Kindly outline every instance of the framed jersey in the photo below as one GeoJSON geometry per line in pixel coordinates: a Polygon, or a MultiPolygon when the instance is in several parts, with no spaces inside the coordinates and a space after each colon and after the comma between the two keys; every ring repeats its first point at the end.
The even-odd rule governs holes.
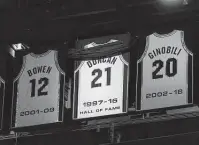
{"type": "MultiPolygon", "coordinates": [[[[76,62],[77,66],[74,72],[74,79],[73,112],[73,119],[83,119],[110,115],[114,115],[128,112],[127,111],[128,92],[129,68],[129,64],[128,60],[129,56],[129,52],[125,54],[117,55],[113,56],[87,60],[76,62]]],[[[100,44],[96,42],[98,40],[94,40],[96,41],[89,44],[95,44],[94,47],[108,43],[100,44]]],[[[106,42],[110,42],[110,39],[106,39],[106,42]]]]}
{"type": "Polygon", "coordinates": [[[65,74],[59,66],[57,56],[58,52],[54,50],[50,50],[45,53],[39,54],[29,53],[23,57],[23,65],[21,70],[17,77],[14,79],[13,86],[13,91],[12,114],[12,128],[28,127],[38,125],[48,124],[55,123],[63,121],[63,117],[64,97],[65,74]]]}
{"type": "Polygon", "coordinates": [[[154,33],[150,35],[146,38],[146,47],[144,52],[141,58],[137,62],[137,83],[136,108],[138,111],[143,110],[148,110],[162,108],[178,106],[185,105],[194,103],[193,102],[193,54],[188,49],[185,44],[184,39],[184,32],[179,30],[175,30],[168,34],[162,34],[154,33]]]}

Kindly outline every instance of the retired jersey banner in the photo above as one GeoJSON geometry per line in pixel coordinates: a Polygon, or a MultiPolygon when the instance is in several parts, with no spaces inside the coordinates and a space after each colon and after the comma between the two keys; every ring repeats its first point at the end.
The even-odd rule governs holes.
{"type": "Polygon", "coordinates": [[[41,125],[54,123],[63,121],[64,93],[64,86],[65,78],[64,80],[65,74],[61,69],[58,64],[57,57],[57,51],[52,50],[42,54],[35,54],[31,53],[24,56],[23,60],[24,62],[21,71],[14,81],[13,103],[12,122],[12,128],[24,127],[28,127],[37,125],[41,125]]]}
{"type": "Polygon", "coordinates": [[[178,106],[192,104],[193,102],[193,55],[191,51],[186,47],[184,40],[184,32],[179,30],[175,30],[168,34],[160,34],[154,33],[148,36],[146,40],[146,47],[144,52],[142,56],[137,63],[137,100],[137,110],[146,110],[178,106]]]}
{"type": "MultiPolygon", "coordinates": [[[[126,54],[107,57],[97,59],[89,60],[78,62],[76,62],[76,69],[74,73],[74,86],[75,86],[74,90],[73,115],[73,119],[82,119],[96,117],[111,115],[119,114],[127,112],[128,88],[129,65],[128,61],[129,55],[127,52],[126,54]]],[[[114,50],[114,45],[109,46],[110,43],[117,43],[117,41],[122,41],[122,39],[118,39],[121,37],[107,37],[103,38],[97,38],[89,40],[81,40],[76,43],[81,43],[80,47],[81,46],[85,47],[77,49],[87,49],[88,47],[94,49],[98,47],[113,47],[114,50]]],[[[127,37],[121,36],[123,39],[127,37]]]]}

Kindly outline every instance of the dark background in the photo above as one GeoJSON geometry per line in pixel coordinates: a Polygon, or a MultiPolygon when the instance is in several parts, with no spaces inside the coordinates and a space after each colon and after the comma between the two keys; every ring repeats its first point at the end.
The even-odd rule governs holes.
{"type": "MultiPolygon", "coordinates": [[[[198,64],[199,28],[198,24],[199,18],[199,0],[189,0],[187,5],[183,5],[183,0],[179,1],[179,6],[165,7],[157,0],[95,0],[7,0],[0,0],[0,32],[1,54],[0,69],[7,81],[9,90],[7,91],[6,100],[5,119],[4,124],[5,130],[4,134],[8,134],[7,130],[9,126],[11,87],[8,85],[12,83],[7,77],[13,72],[12,64],[13,58],[8,52],[9,44],[22,42],[27,44],[40,43],[50,44],[63,43],[68,40],[69,48],[73,48],[77,38],[79,39],[130,32],[133,38],[138,35],[139,38],[138,43],[144,44],[145,37],[153,32],[166,33],[170,32],[174,29],[185,30],[185,41],[187,46],[194,54],[194,103],[199,104],[197,87],[199,83],[198,72],[198,64]]],[[[131,125],[116,127],[116,132],[121,133],[121,142],[127,142],[123,145],[147,145],[145,144],[156,145],[163,144],[195,145],[199,145],[199,118],[193,115],[187,116],[182,119],[175,119],[168,121],[160,121],[148,123],[142,123],[131,125]]],[[[61,144],[82,145],[104,144],[110,142],[109,135],[109,128],[105,128],[96,133],[96,130],[76,131],[61,131],[51,135],[41,135],[26,137],[17,138],[17,144],[21,145],[31,144],[38,145],[63,145],[61,144]]],[[[131,48],[131,73],[135,74],[136,61],[141,51],[137,44],[131,48]]],[[[14,139],[0,141],[0,145],[14,145],[16,140],[14,139]]],[[[132,75],[130,85],[130,87],[135,88],[135,75],[132,75]]],[[[135,89],[130,91],[130,96],[135,96],[135,89]]],[[[30,51],[35,51],[32,46],[30,51]]],[[[135,101],[132,98],[131,102],[135,101]]]]}

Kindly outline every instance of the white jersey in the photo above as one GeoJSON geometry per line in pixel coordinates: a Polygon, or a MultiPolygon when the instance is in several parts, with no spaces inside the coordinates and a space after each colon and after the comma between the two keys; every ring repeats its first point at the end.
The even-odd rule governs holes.
{"type": "Polygon", "coordinates": [[[155,33],[148,36],[146,40],[146,46],[145,51],[142,56],[137,63],[137,95],[136,99],[137,105],[137,110],[146,110],[178,106],[190,104],[192,103],[192,91],[193,76],[192,72],[193,67],[192,65],[193,59],[192,54],[186,47],[184,41],[184,31],[175,30],[169,34],[162,35],[155,33]]]}
{"type": "Polygon", "coordinates": [[[23,65],[21,71],[14,81],[13,100],[13,112],[12,121],[13,119],[12,127],[24,127],[38,125],[53,123],[57,122],[62,121],[63,117],[64,97],[64,93],[65,73],[61,69],[58,64],[57,55],[57,51],[50,50],[45,53],[40,55],[31,53],[24,56],[23,61],[23,65]],[[15,103],[16,101],[16,107],[15,103]]]}
{"type": "Polygon", "coordinates": [[[128,62],[125,61],[122,55],[118,55],[116,56],[108,57],[100,59],[90,60],[86,61],[82,61],[78,68],[74,71],[74,103],[73,108],[74,106],[73,117],[75,119],[79,119],[95,117],[110,115],[123,113],[127,111],[127,107],[128,85],[128,62]]]}

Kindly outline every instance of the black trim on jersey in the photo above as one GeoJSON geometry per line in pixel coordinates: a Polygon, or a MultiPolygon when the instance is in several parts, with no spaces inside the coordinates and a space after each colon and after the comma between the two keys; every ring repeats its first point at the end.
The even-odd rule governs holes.
{"type": "MultiPolygon", "coordinates": [[[[123,96],[122,109],[122,113],[118,113],[120,114],[125,113],[127,112],[128,108],[128,100],[127,102],[128,96],[128,89],[129,71],[128,73],[129,69],[129,65],[124,63],[122,60],[120,61],[122,61],[124,66],[123,75],[123,96]]],[[[79,69],[76,73],[75,71],[74,78],[74,95],[73,100],[74,98],[73,107],[73,119],[79,119],[78,116],[78,96],[79,80],[79,69]]],[[[110,114],[112,115],[106,115],[102,116],[90,117],[93,118],[98,118],[106,116],[110,116],[117,115],[119,114],[110,114]]],[[[80,65],[76,65],[79,63],[75,63],[75,64],[77,68],[83,63],[80,63],[80,65]]],[[[79,118],[82,119],[90,119],[88,118],[79,118]]],[[[126,61],[124,58],[123,59],[126,61]]]]}
{"type": "Polygon", "coordinates": [[[5,99],[4,101],[5,95],[5,83],[1,81],[0,82],[0,86],[1,84],[0,89],[0,103],[1,107],[0,118],[1,122],[0,123],[0,129],[4,128],[3,127],[3,122],[4,120],[3,118],[4,114],[3,116],[4,110],[4,106],[5,108],[4,103],[5,99]]]}
{"type": "Polygon", "coordinates": [[[141,95],[142,81],[142,77],[141,79],[142,73],[142,67],[143,63],[141,61],[139,64],[138,62],[138,66],[137,70],[138,68],[137,73],[138,71],[137,76],[137,88],[136,93],[137,91],[136,98],[136,108],[137,110],[141,110],[141,95]]]}
{"type": "Polygon", "coordinates": [[[55,50],[49,50],[41,54],[36,54],[32,52],[30,53],[29,54],[33,57],[37,58],[41,57],[45,57],[46,56],[53,51],[55,50]]]}
{"type": "Polygon", "coordinates": [[[193,56],[189,55],[188,56],[188,65],[187,63],[188,67],[188,102],[186,103],[190,104],[193,103],[193,85],[192,87],[193,83],[193,75],[192,70],[193,72],[192,68],[193,70],[193,56]]]}
{"type": "Polygon", "coordinates": [[[74,90],[75,88],[74,93],[74,107],[73,105],[74,111],[74,118],[76,119],[77,118],[78,110],[78,95],[79,81],[79,69],[75,74],[75,86],[74,90]]]}
{"type": "MultiPolygon", "coordinates": [[[[15,126],[16,122],[17,102],[18,94],[17,96],[18,91],[18,87],[19,81],[24,70],[26,64],[27,63],[23,62],[23,67],[20,72],[18,76],[16,77],[17,79],[13,81],[13,87],[12,104],[12,112],[11,117],[12,115],[11,122],[11,128],[17,129],[20,128],[29,128],[37,126],[44,126],[52,124],[57,124],[64,121],[64,115],[63,117],[64,111],[64,97],[65,91],[64,93],[65,81],[65,72],[63,72],[59,66],[59,65],[56,59],[55,60],[56,55],[54,55],[55,67],[56,65],[57,70],[59,73],[59,87],[58,94],[59,92],[58,101],[59,105],[58,122],[48,123],[44,124],[40,124],[31,126],[17,127],[15,126]]],[[[52,50],[48,50],[48,51],[42,54],[39,54],[29,53],[30,55],[31,56],[35,58],[40,57],[44,57],[49,54],[52,50]]],[[[25,59],[27,58],[23,58],[23,61],[27,60],[25,59]]],[[[56,53],[56,51],[54,51],[52,52],[56,53]]],[[[24,56],[25,57],[28,55],[24,56]]]]}
{"type": "Polygon", "coordinates": [[[15,127],[16,117],[16,111],[17,97],[18,85],[19,81],[18,83],[19,80],[18,80],[14,82],[13,85],[13,93],[12,108],[12,112],[11,116],[12,114],[11,127],[14,128],[15,127]]]}
{"type": "Polygon", "coordinates": [[[64,84],[65,78],[64,73],[63,75],[60,71],[59,79],[60,77],[60,86],[59,95],[60,93],[59,100],[59,114],[58,119],[59,121],[63,121],[64,117],[63,118],[63,114],[64,108],[63,110],[64,104],[64,90],[65,92],[64,88],[65,90],[64,86],[65,82],[64,84]]]}
{"type": "Polygon", "coordinates": [[[123,112],[127,112],[127,106],[128,102],[127,104],[128,94],[128,67],[125,63],[124,66],[124,74],[123,79],[124,77],[123,84],[123,112]]]}

